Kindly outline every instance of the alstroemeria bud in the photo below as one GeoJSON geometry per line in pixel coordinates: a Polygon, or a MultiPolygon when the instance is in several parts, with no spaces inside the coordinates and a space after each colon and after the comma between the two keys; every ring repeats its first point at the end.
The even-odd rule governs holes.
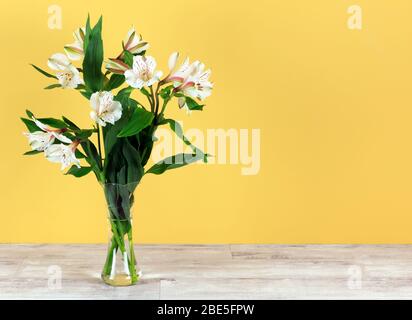
{"type": "Polygon", "coordinates": [[[188,115],[190,115],[192,111],[189,108],[186,102],[186,98],[184,97],[179,97],[178,101],[178,105],[180,109],[184,109],[188,115]]]}
{"type": "Polygon", "coordinates": [[[123,75],[126,70],[130,69],[130,67],[120,59],[109,59],[109,60],[106,64],[106,69],[112,72],[112,73],[119,74],[123,75]]]}
{"type": "Polygon", "coordinates": [[[142,39],[141,35],[137,33],[134,27],[132,27],[129,31],[125,39],[124,44],[124,49],[132,53],[133,54],[137,54],[141,53],[145,51],[149,48],[149,44],[146,42],[142,41],[142,39]]]}
{"type": "Polygon", "coordinates": [[[175,52],[171,54],[168,61],[168,67],[170,71],[173,71],[175,68],[179,57],[179,53],[177,52],[175,52]]]}
{"type": "Polygon", "coordinates": [[[83,58],[84,56],[84,50],[83,45],[84,47],[85,29],[83,28],[79,28],[73,33],[74,39],[75,37],[75,42],[71,44],[65,46],[64,48],[67,55],[71,60],[79,60],[83,58]]]}
{"type": "Polygon", "coordinates": [[[60,71],[64,70],[71,65],[71,63],[66,55],[61,53],[55,53],[57,54],[53,54],[48,60],[48,66],[53,70],[60,71]]]}

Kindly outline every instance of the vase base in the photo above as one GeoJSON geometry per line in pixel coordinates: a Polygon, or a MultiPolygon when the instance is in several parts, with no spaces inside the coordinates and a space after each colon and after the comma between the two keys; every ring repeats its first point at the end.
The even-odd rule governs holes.
{"type": "Polygon", "coordinates": [[[137,271],[137,275],[134,279],[129,275],[125,273],[120,273],[113,275],[115,276],[101,274],[101,277],[104,282],[105,283],[112,286],[131,286],[137,284],[137,283],[140,279],[142,275],[142,270],[137,268],[136,273],[137,271]]]}
{"type": "Polygon", "coordinates": [[[131,275],[123,274],[118,274],[114,276],[114,277],[102,275],[102,280],[107,284],[113,286],[128,286],[135,285],[139,280],[139,275],[136,279],[132,279],[131,275]]]}

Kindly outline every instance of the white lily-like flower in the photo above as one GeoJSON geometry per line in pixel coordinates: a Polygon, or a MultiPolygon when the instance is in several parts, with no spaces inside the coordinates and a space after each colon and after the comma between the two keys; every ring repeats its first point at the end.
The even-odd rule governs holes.
{"type": "Polygon", "coordinates": [[[69,59],[74,60],[72,61],[81,60],[84,56],[84,47],[85,29],[83,26],[82,28],[78,28],[73,34],[74,38],[75,38],[75,42],[71,44],[65,46],[64,49],[69,59]]]}
{"type": "Polygon", "coordinates": [[[80,84],[84,84],[83,80],[80,76],[80,73],[75,66],[71,64],[70,60],[69,60],[65,54],[58,53],[51,56],[48,60],[48,66],[52,69],[56,71],[56,75],[62,88],[76,88],[80,84]]]}
{"type": "Polygon", "coordinates": [[[37,132],[29,133],[25,132],[24,135],[28,136],[30,147],[31,145],[32,150],[43,151],[53,144],[55,137],[49,133],[41,131],[35,131],[37,132]]]}
{"type": "Polygon", "coordinates": [[[213,88],[213,84],[209,80],[211,73],[210,69],[204,71],[205,65],[202,63],[196,63],[191,69],[189,74],[181,86],[178,87],[177,90],[183,92],[185,95],[202,100],[203,100],[210,96],[213,88]]]}
{"type": "Polygon", "coordinates": [[[113,100],[113,93],[105,91],[100,91],[102,92],[97,92],[93,93],[90,99],[90,103],[93,110],[90,114],[91,118],[97,123],[102,126],[106,126],[106,123],[109,123],[113,125],[116,121],[120,119],[122,115],[122,106],[120,102],[113,100]]]}
{"type": "Polygon", "coordinates": [[[140,89],[146,86],[150,87],[155,83],[159,81],[163,73],[160,71],[156,71],[156,62],[154,58],[150,56],[134,56],[133,61],[133,68],[126,71],[124,75],[125,75],[126,81],[131,87],[135,88],[140,89]]]}
{"type": "Polygon", "coordinates": [[[129,51],[133,54],[137,54],[141,53],[145,51],[149,48],[149,44],[146,42],[142,41],[142,39],[141,35],[137,33],[134,27],[132,27],[128,32],[123,45],[125,50],[129,51]]]}
{"type": "Polygon", "coordinates": [[[45,150],[53,144],[56,138],[60,141],[64,143],[73,143],[70,139],[62,134],[66,131],[63,129],[58,129],[52,128],[42,123],[33,117],[32,119],[35,123],[37,127],[43,131],[37,131],[30,133],[23,133],[28,137],[30,146],[31,146],[32,150],[43,151],[45,150]]]}
{"type": "Polygon", "coordinates": [[[194,75],[195,72],[197,67],[200,62],[196,61],[191,64],[189,58],[186,58],[181,66],[175,71],[178,57],[177,58],[176,53],[174,53],[170,56],[169,61],[169,67],[171,73],[169,75],[166,79],[165,81],[168,82],[173,82],[174,86],[177,87],[181,86],[186,80],[189,76],[194,75]]]}
{"type": "Polygon", "coordinates": [[[121,60],[119,59],[109,59],[109,60],[106,64],[106,69],[112,72],[112,73],[119,74],[123,75],[129,68],[129,66],[121,60]]]}
{"type": "Polygon", "coordinates": [[[71,145],[58,144],[54,144],[49,147],[45,151],[45,155],[47,159],[51,162],[57,163],[61,163],[61,171],[73,164],[80,168],[80,161],[76,158],[75,153],[76,149],[79,144],[79,141],[74,141],[71,145]]]}

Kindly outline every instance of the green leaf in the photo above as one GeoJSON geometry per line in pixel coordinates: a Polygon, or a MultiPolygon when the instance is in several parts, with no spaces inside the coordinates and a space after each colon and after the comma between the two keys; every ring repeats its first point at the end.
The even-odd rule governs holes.
{"type": "Polygon", "coordinates": [[[86,52],[86,48],[87,49],[90,37],[92,31],[90,23],[90,15],[88,15],[86,23],[86,30],[84,42],[83,47],[84,52],[86,52]]]}
{"type": "Polygon", "coordinates": [[[123,109],[123,112],[126,112],[126,110],[131,109],[133,110],[142,105],[137,101],[131,98],[130,97],[131,92],[135,89],[131,87],[127,87],[119,91],[117,95],[116,95],[114,99],[115,101],[119,101],[122,105],[123,109]]]}
{"type": "Polygon", "coordinates": [[[42,123],[51,127],[61,129],[67,128],[67,126],[65,122],[61,120],[53,118],[39,118],[38,120],[42,123]]]}
{"type": "Polygon", "coordinates": [[[86,157],[80,150],[76,149],[75,154],[76,158],[79,159],[85,159],[86,157]]]}
{"type": "Polygon", "coordinates": [[[141,179],[144,173],[144,171],[141,165],[141,160],[140,155],[136,149],[131,145],[128,139],[124,139],[122,151],[123,154],[127,163],[127,184],[133,184],[129,187],[134,188],[141,179]]]}
{"type": "Polygon", "coordinates": [[[106,157],[104,165],[104,174],[106,178],[106,181],[110,183],[117,183],[118,181],[118,176],[117,174],[124,165],[125,167],[125,162],[122,155],[121,146],[121,141],[114,140],[115,142],[109,152],[108,153],[106,148],[106,157]]]}
{"type": "Polygon", "coordinates": [[[77,139],[81,140],[85,140],[89,138],[96,130],[92,129],[82,129],[74,132],[77,139]]]}
{"type": "Polygon", "coordinates": [[[171,94],[174,87],[175,86],[171,85],[169,86],[168,86],[164,88],[160,91],[160,95],[164,100],[169,99],[170,99],[171,94]]]}
{"type": "Polygon", "coordinates": [[[43,89],[48,90],[56,88],[59,88],[63,87],[59,84],[52,84],[48,86],[43,89]]]}
{"type": "Polygon", "coordinates": [[[78,91],[82,90],[86,90],[86,86],[82,84],[78,84],[76,88],[74,89],[76,90],[80,90],[78,91]]]}
{"type": "Polygon", "coordinates": [[[154,115],[150,112],[147,111],[142,108],[136,108],[133,113],[129,121],[126,125],[121,131],[118,135],[118,137],[126,137],[138,134],[139,132],[151,124],[154,118],[154,115]]]}
{"type": "Polygon", "coordinates": [[[28,119],[24,118],[21,118],[21,119],[26,126],[29,132],[32,133],[38,131],[42,131],[42,130],[38,128],[36,124],[32,121],[28,119]]]}
{"type": "Polygon", "coordinates": [[[104,146],[106,154],[106,158],[109,156],[113,148],[119,139],[117,136],[119,133],[124,127],[128,122],[132,113],[130,109],[125,109],[127,110],[123,110],[122,117],[112,125],[108,123],[105,127],[102,128],[103,132],[104,142],[104,146]]]}
{"type": "Polygon", "coordinates": [[[199,156],[195,154],[179,153],[181,154],[174,155],[166,158],[152,166],[149,170],[147,170],[145,174],[154,174],[159,175],[165,172],[165,171],[174,169],[182,167],[200,160],[199,156]]]}
{"type": "Polygon", "coordinates": [[[198,110],[202,111],[204,106],[199,104],[193,99],[189,97],[185,97],[186,103],[190,111],[191,110],[198,110]]]}
{"type": "Polygon", "coordinates": [[[27,155],[27,156],[31,155],[35,155],[43,152],[44,151],[32,150],[30,151],[28,151],[23,154],[23,155],[27,155]]]}
{"type": "Polygon", "coordinates": [[[30,110],[26,110],[27,117],[28,116],[31,120],[34,116],[34,115],[30,110]]]}
{"type": "Polygon", "coordinates": [[[109,80],[105,87],[105,90],[110,91],[119,87],[125,82],[125,77],[124,75],[116,74],[112,74],[112,75],[109,80]]]}
{"type": "Polygon", "coordinates": [[[147,89],[143,87],[143,88],[140,89],[141,93],[148,97],[151,97],[151,95],[147,90],[147,89]]]}
{"type": "Polygon", "coordinates": [[[133,61],[134,57],[132,53],[126,50],[123,52],[124,56],[124,62],[130,67],[134,66],[133,65],[133,61]]]}
{"type": "Polygon", "coordinates": [[[57,77],[56,76],[49,73],[45,71],[33,64],[30,65],[37,70],[39,72],[45,76],[49,78],[52,78],[57,80],[57,77]]]}
{"type": "Polygon", "coordinates": [[[131,98],[129,98],[128,102],[130,107],[134,110],[135,109],[140,107],[138,106],[141,106],[139,102],[131,98]]]}
{"type": "Polygon", "coordinates": [[[72,175],[78,178],[81,177],[82,177],[88,174],[92,171],[92,168],[90,167],[82,167],[78,168],[78,167],[74,165],[67,171],[66,175],[72,175]]]}
{"type": "Polygon", "coordinates": [[[87,140],[80,143],[86,155],[86,160],[90,165],[95,173],[99,181],[101,181],[101,162],[100,157],[97,150],[95,146],[90,140],[87,140]]]}
{"type": "Polygon", "coordinates": [[[104,76],[101,71],[103,60],[103,43],[101,35],[102,29],[102,17],[100,17],[99,21],[91,31],[89,31],[90,35],[87,42],[88,42],[83,63],[83,73],[84,81],[88,91],[95,92],[100,91],[103,87],[104,76]]]}
{"type": "Polygon", "coordinates": [[[67,118],[63,116],[62,117],[63,121],[65,122],[68,128],[74,131],[79,130],[80,130],[80,128],[70,120],[67,118]]]}
{"type": "Polygon", "coordinates": [[[203,160],[203,162],[207,162],[208,155],[203,153],[203,151],[202,151],[195,146],[184,136],[182,127],[181,126],[178,122],[172,119],[164,119],[161,124],[169,124],[170,127],[175,134],[187,145],[192,149],[195,154],[203,160]]]}
{"type": "Polygon", "coordinates": [[[80,92],[86,99],[90,100],[92,93],[88,91],[80,91],[80,92]]]}
{"type": "Polygon", "coordinates": [[[119,101],[122,105],[123,107],[127,107],[129,104],[129,100],[131,93],[132,92],[134,88],[130,87],[128,87],[120,90],[117,94],[114,99],[115,101],[119,101]]]}

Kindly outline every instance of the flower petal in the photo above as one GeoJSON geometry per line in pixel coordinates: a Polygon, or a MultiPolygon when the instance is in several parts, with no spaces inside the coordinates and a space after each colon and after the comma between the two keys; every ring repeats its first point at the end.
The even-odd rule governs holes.
{"type": "Polygon", "coordinates": [[[153,73],[156,68],[157,64],[155,60],[152,56],[146,56],[145,62],[147,70],[151,73],[153,73]]]}
{"type": "Polygon", "coordinates": [[[83,49],[77,46],[77,44],[73,44],[71,45],[65,46],[64,49],[69,59],[74,61],[81,60],[83,57],[84,56],[83,49]]]}
{"type": "Polygon", "coordinates": [[[71,140],[62,134],[57,132],[52,132],[53,136],[59,140],[60,141],[64,143],[66,143],[71,144],[72,142],[72,140],[71,140]]]}
{"type": "Polygon", "coordinates": [[[141,79],[140,79],[138,74],[132,70],[128,70],[124,73],[126,81],[131,87],[135,88],[140,89],[144,86],[145,82],[141,79]]]}
{"type": "Polygon", "coordinates": [[[65,69],[71,64],[68,58],[65,54],[59,53],[55,53],[57,54],[53,54],[48,60],[48,65],[51,69],[56,70],[63,70],[65,69]]]}
{"type": "Polygon", "coordinates": [[[168,67],[170,71],[173,71],[175,68],[179,57],[179,53],[177,52],[175,52],[171,54],[168,61],[168,67]]]}
{"type": "Polygon", "coordinates": [[[147,66],[144,57],[140,56],[134,56],[133,61],[133,71],[137,73],[140,73],[146,70],[147,68],[147,66]]]}

